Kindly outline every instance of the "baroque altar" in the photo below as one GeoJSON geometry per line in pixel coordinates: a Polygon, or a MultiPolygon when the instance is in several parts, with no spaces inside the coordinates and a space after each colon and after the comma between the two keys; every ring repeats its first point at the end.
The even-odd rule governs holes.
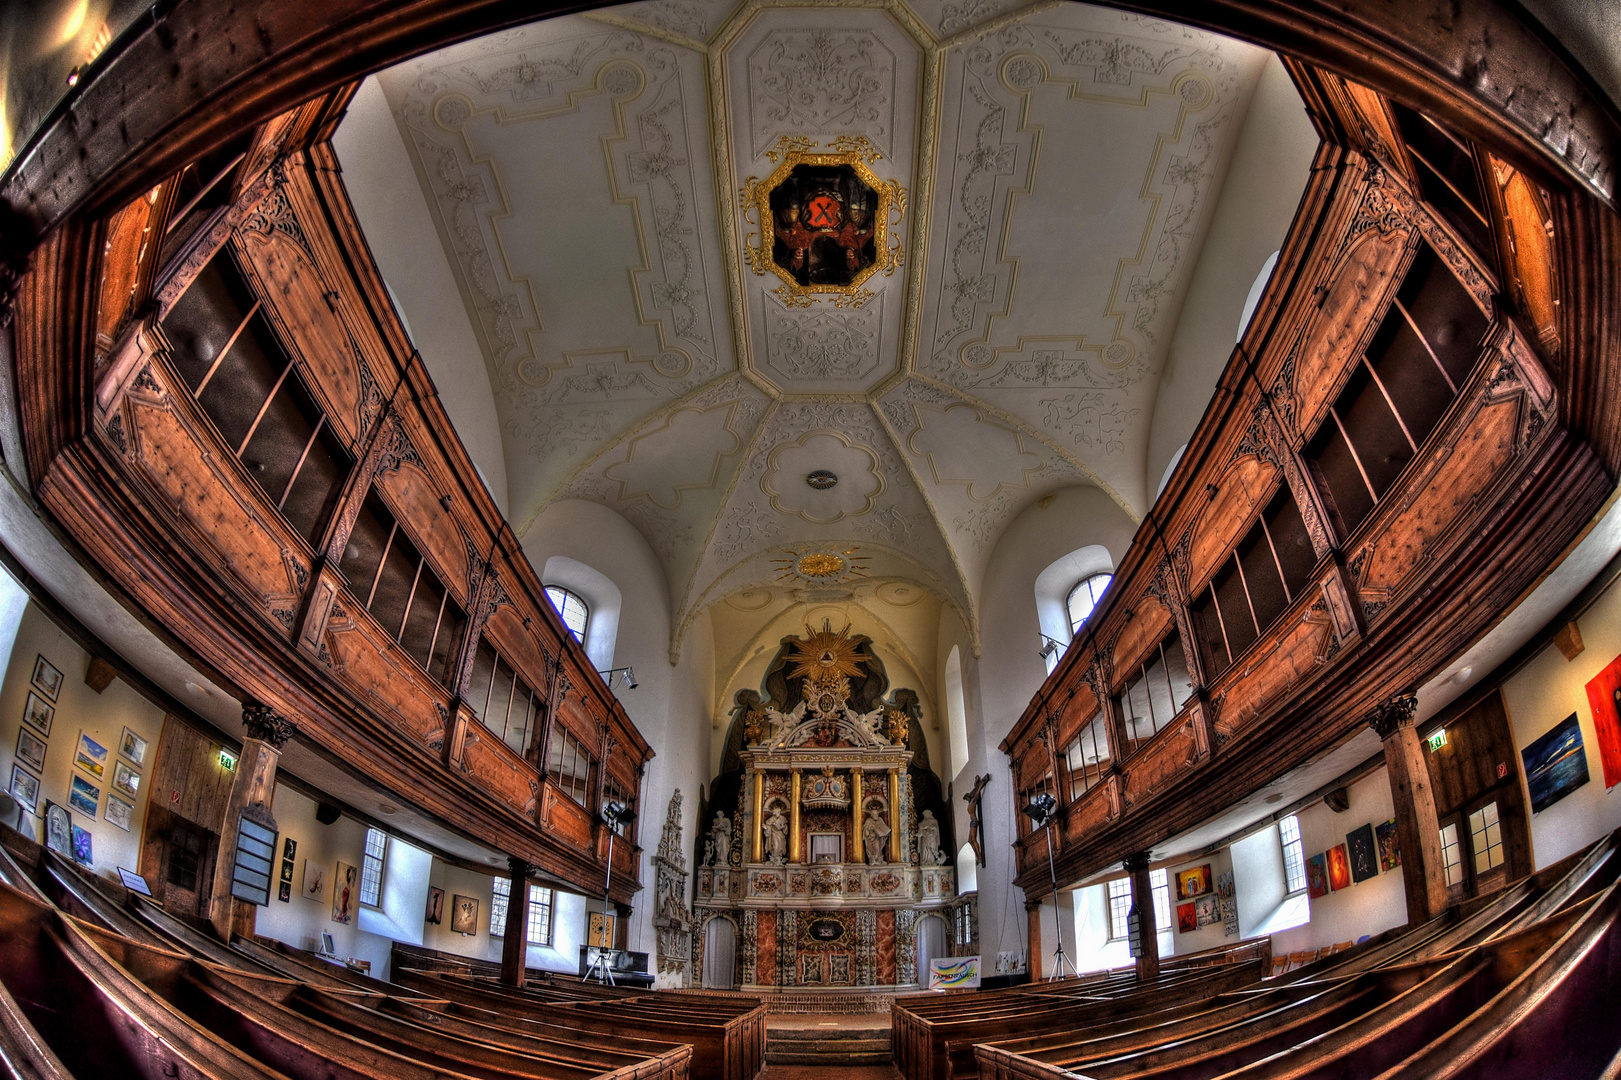
{"type": "Polygon", "coordinates": [[[918,921],[956,903],[955,875],[935,811],[917,799],[917,779],[925,778],[931,801],[945,816],[927,759],[909,744],[921,741],[916,693],[903,689],[885,699],[887,677],[867,638],[825,627],[785,641],[765,685],[771,699],[742,690],[734,716],[735,768],[735,802],[714,806],[696,874],[695,919],[727,918],[737,927],[737,981],[744,989],[899,988],[914,986],[918,921]]]}

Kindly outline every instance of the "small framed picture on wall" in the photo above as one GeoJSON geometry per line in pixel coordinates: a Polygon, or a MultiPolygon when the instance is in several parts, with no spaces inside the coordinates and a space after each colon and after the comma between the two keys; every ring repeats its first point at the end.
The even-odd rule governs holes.
{"type": "Polygon", "coordinates": [[[103,814],[105,820],[126,832],[131,830],[135,809],[134,804],[113,794],[109,793],[107,797],[103,814]]]}
{"type": "Polygon", "coordinates": [[[108,756],[108,749],[81,731],[74,763],[98,781],[105,779],[108,756]]]}
{"type": "Polygon", "coordinates": [[[48,697],[53,703],[57,700],[63,681],[63,674],[41,654],[37,656],[31,680],[32,684],[48,697]]]}
{"type": "Polygon", "coordinates": [[[137,768],[144,768],[149,742],[125,726],[123,731],[119,747],[119,754],[128,760],[137,768]]]}
{"type": "Polygon", "coordinates": [[[19,728],[16,756],[18,762],[29,767],[36,773],[42,773],[48,744],[27,728],[19,728]]]}
{"type": "Polygon", "coordinates": [[[101,793],[100,789],[84,780],[82,777],[76,775],[71,778],[69,804],[75,809],[93,818],[97,815],[101,793]]]}
{"type": "Polygon", "coordinates": [[[115,763],[112,785],[116,790],[132,799],[136,797],[141,780],[141,774],[133,770],[121,760],[115,763]]]}
{"type": "Polygon", "coordinates": [[[39,779],[30,773],[20,765],[14,764],[9,793],[25,808],[31,813],[36,812],[40,783],[39,779]]]}
{"type": "Polygon", "coordinates": [[[31,691],[26,701],[23,720],[49,738],[54,716],[54,707],[50,705],[36,693],[31,691]]]}

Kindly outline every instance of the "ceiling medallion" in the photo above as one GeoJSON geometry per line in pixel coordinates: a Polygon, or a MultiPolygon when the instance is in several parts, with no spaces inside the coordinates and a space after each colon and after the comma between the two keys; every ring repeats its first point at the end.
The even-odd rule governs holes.
{"type": "Polygon", "coordinates": [[[838,483],[838,476],[831,471],[819,469],[808,473],[806,477],[806,483],[815,490],[828,490],[838,483]]]}
{"type": "Polygon", "coordinates": [[[870,560],[868,556],[856,554],[857,547],[845,548],[830,544],[802,545],[783,549],[784,556],[773,560],[778,569],[777,580],[784,583],[802,582],[820,585],[834,584],[865,576],[870,560]]]}
{"type": "Polygon", "coordinates": [[[775,291],[790,306],[802,306],[823,298],[845,306],[873,295],[862,286],[875,273],[892,274],[903,261],[899,227],[906,208],[906,191],[894,180],[880,180],[867,165],[881,156],[865,137],[839,137],[830,152],[812,152],[809,139],[784,137],[768,156],[781,163],[766,181],[751,176],[743,190],[746,220],[760,227],[744,248],[751,267],[757,275],[776,274],[784,283],[775,291]]]}

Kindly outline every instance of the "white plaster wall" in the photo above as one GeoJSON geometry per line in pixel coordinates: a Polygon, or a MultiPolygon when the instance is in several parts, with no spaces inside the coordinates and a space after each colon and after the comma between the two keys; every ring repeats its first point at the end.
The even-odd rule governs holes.
{"type": "Polygon", "coordinates": [[[1203,248],[1191,279],[1165,365],[1151,423],[1145,480],[1150,492],[1179,447],[1186,443],[1209,401],[1215,383],[1231,354],[1247,292],[1268,256],[1281,246],[1303,192],[1318,139],[1291,80],[1277,57],[1269,55],[1252,98],[1203,248]]]}
{"type": "Polygon", "coordinates": [[[1228,852],[1234,875],[1235,898],[1238,906],[1240,937],[1249,938],[1274,912],[1287,896],[1287,879],[1278,829],[1275,824],[1231,845],[1228,852]]]}
{"type": "MultiPolygon", "coordinates": [[[[978,774],[991,773],[992,779],[984,794],[984,842],[987,864],[978,874],[982,954],[993,957],[998,950],[1024,950],[1023,893],[1010,885],[1015,875],[1012,852],[1017,812],[1008,759],[998,746],[1047,676],[1040,654],[1039,621],[1036,605],[1036,579],[1047,566],[1075,549],[1096,543],[1106,548],[1117,565],[1137,526],[1121,507],[1099,488],[1082,486],[1058,491],[1044,508],[1039,501],[1026,508],[1005,528],[989,560],[981,594],[982,655],[975,659],[965,642],[962,650],[963,686],[968,725],[969,760],[953,790],[960,837],[967,837],[966,809],[959,798],[978,774]]],[[[950,642],[942,639],[941,667],[950,642]]]]}
{"type": "Polygon", "coordinates": [[[116,867],[137,870],[148,795],[144,781],[137,792],[131,830],[125,831],[104,818],[123,731],[126,725],[149,743],[141,777],[148,776],[155,761],[164,719],[163,713],[120,679],[116,679],[99,695],[83,681],[91,658],[36,605],[26,601],[12,579],[0,573],[0,646],[14,634],[0,698],[0,785],[10,789],[19,736],[36,658],[42,655],[64,674],[55,707],[35,814],[24,816],[24,822],[42,842],[46,800],[68,807],[73,824],[91,831],[93,870],[116,881],[116,867]],[[97,778],[73,763],[81,732],[108,750],[103,776],[97,778]],[[70,781],[77,774],[100,791],[94,817],[69,806],[70,781]]]}
{"type": "MultiPolygon", "coordinates": [[[[1577,620],[1586,649],[1570,662],[1550,644],[1502,686],[1502,691],[1516,749],[1523,749],[1574,712],[1578,715],[1590,780],[1541,812],[1530,816],[1534,865],[1540,869],[1583,847],[1621,825],[1621,785],[1606,790],[1594,719],[1584,686],[1621,653],[1621,588],[1611,587],[1577,620]]],[[[1522,760],[1517,763],[1527,809],[1531,805],[1522,760]]]]}
{"type": "MultiPolygon", "coordinates": [[[[1310,901],[1310,922],[1273,935],[1273,955],[1318,948],[1405,925],[1407,920],[1401,867],[1310,901]]],[[[1306,858],[1346,841],[1346,835],[1366,823],[1377,825],[1395,817],[1387,771],[1381,767],[1350,786],[1350,809],[1337,814],[1320,801],[1297,813],[1306,858]]]]}
{"type": "MultiPolygon", "coordinates": [[[[696,824],[699,785],[709,781],[710,707],[714,691],[713,644],[707,615],[696,618],[683,639],[679,664],[669,663],[672,610],[669,585],[658,559],[638,530],[614,511],[584,500],[563,500],[543,510],[523,536],[524,551],[538,572],[555,556],[573,559],[608,577],[621,595],[619,627],[612,653],[615,665],[633,665],[639,685],[635,690],[616,682],[615,692],[640,732],[656,752],[644,777],[635,835],[642,851],[641,874],[644,890],[636,896],[627,934],[628,948],[650,953],[650,969],[656,966],[652,919],[654,873],[650,857],[657,849],[671,796],[678,788],[684,797],[681,817],[683,849],[690,856],[696,824]]],[[[581,930],[574,947],[583,939],[584,907],[579,907],[581,930]]],[[[560,906],[557,917],[561,924],[567,912],[560,906]]],[[[578,967],[572,953],[568,968],[578,967]]]]}
{"type": "Polygon", "coordinates": [[[1111,940],[1106,882],[1074,890],[1073,896],[1076,930],[1076,943],[1073,955],[1077,970],[1082,973],[1131,965],[1134,961],[1130,954],[1129,942],[1124,939],[1111,940]]]}
{"type": "Polygon", "coordinates": [[[459,294],[401,136],[374,75],[363,80],[332,140],[343,171],[343,181],[381,275],[385,279],[452,423],[503,514],[508,513],[507,473],[501,433],[492,387],[464,305],[445,300],[459,294]]]}

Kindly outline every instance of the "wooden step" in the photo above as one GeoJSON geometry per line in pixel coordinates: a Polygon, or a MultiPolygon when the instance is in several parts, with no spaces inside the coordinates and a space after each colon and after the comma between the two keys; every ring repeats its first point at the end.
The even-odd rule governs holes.
{"type": "Polygon", "coordinates": [[[814,1026],[770,1027],[767,1032],[766,1061],[771,1064],[844,1066],[888,1064],[892,1062],[890,1032],[886,1026],[864,1025],[859,1027],[820,1027],[814,1026]]]}

